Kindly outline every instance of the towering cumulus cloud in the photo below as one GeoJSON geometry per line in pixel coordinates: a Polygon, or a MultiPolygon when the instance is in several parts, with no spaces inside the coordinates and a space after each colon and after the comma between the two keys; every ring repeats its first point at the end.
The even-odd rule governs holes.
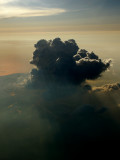
{"type": "Polygon", "coordinates": [[[79,50],[79,48],[75,41],[76,40],[71,39],[67,41],[63,42],[62,42],[60,38],[55,38],[54,40],[50,40],[48,41],[43,39],[39,41],[34,45],[36,49],[33,54],[33,59],[30,63],[35,65],[37,68],[32,70],[31,75],[32,73],[32,78],[35,80],[42,79],[43,77],[46,79],[53,80],[61,82],[68,82],[68,81],[75,84],[79,84],[87,79],[95,79],[99,77],[103,71],[105,71],[110,65],[110,60],[108,61],[103,61],[96,55],[92,52],[90,53],[87,51],[83,49],[79,50]]]}

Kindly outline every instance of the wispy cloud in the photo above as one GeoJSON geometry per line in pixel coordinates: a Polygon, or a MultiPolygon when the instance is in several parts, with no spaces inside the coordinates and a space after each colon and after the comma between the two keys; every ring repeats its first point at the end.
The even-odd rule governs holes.
{"type": "Polygon", "coordinates": [[[48,9],[50,8],[45,8],[38,10],[29,9],[25,8],[15,7],[10,7],[6,8],[0,8],[1,12],[0,13],[0,18],[4,18],[19,17],[27,17],[42,16],[47,16],[54,15],[58,14],[66,12],[65,11],[65,10],[57,8],[52,8],[48,9]]]}
{"type": "Polygon", "coordinates": [[[0,0],[0,5],[7,4],[11,2],[15,2],[17,0],[0,0]]]}
{"type": "Polygon", "coordinates": [[[42,7],[41,9],[41,7],[36,9],[34,8],[29,8],[18,6],[7,5],[16,1],[14,0],[1,0],[0,3],[0,18],[4,18],[19,17],[29,17],[44,16],[56,15],[62,13],[66,12],[65,11],[64,9],[58,8],[46,8],[42,7]]]}

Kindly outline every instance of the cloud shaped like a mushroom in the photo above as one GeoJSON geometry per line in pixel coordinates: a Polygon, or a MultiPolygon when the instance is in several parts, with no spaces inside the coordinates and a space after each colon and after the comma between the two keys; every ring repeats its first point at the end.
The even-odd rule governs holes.
{"type": "Polygon", "coordinates": [[[44,75],[44,78],[48,80],[52,80],[64,82],[70,82],[75,84],[79,84],[87,79],[94,79],[98,78],[101,74],[103,72],[109,68],[111,60],[106,61],[102,61],[96,54],[92,52],[90,53],[84,49],[79,50],[79,48],[77,44],[74,39],[70,39],[70,40],[64,42],[59,38],[55,38],[54,40],[50,40],[48,41],[43,39],[39,41],[34,45],[36,49],[33,54],[33,59],[30,63],[35,65],[37,68],[32,70],[31,75],[32,73],[32,78],[35,80],[41,79],[41,76],[44,75]]]}

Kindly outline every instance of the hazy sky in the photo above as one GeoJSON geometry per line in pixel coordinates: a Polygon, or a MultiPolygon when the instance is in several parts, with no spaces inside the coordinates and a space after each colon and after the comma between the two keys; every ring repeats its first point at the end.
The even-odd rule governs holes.
{"type": "Polygon", "coordinates": [[[80,30],[120,30],[120,1],[118,0],[63,0],[60,1],[56,0],[23,0],[25,1],[17,0],[0,0],[0,31],[4,32],[15,31],[62,31],[67,30],[71,31],[80,30]]]}

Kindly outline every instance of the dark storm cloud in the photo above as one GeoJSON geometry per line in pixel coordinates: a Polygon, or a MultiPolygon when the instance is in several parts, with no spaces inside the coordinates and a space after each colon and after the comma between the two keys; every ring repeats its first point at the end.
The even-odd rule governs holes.
{"type": "MultiPolygon", "coordinates": [[[[76,153],[81,154],[92,150],[92,153],[102,145],[102,150],[106,150],[112,142],[116,143],[120,142],[119,133],[120,135],[120,120],[119,116],[120,112],[118,105],[119,101],[116,104],[111,93],[109,94],[104,93],[101,95],[96,93],[89,84],[85,82],[78,86],[67,83],[69,85],[58,85],[58,81],[67,82],[81,82],[87,79],[93,79],[99,77],[101,73],[107,69],[110,65],[110,62],[104,62],[93,52],[90,53],[83,49],[79,51],[79,48],[74,40],[70,40],[63,42],[58,38],[52,41],[40,40],[35,46],[36,49],[33,54],[33,60],[30,62],[38,68],[32,70],[32,83],[35,79],[36,88],[25,87],[30,84],[25,82],[29,79],[29,74],[16,74],[3,77],[0,77],[1,88],[0,93],[0,139],[2,152],[0,159],[12,160],[15,159],[29,160],[41,159],[48,160],[52,159],[65,160],[74,157],[76,153]],[[50,82],[49,86],[42,85],[44,80],[46,84],[50,82]],[[74,80],[72,76],[75,76],[74,80]],[[42,87],[39,87],[40,83],[42,87]],[[107,144],[107,147],[104,145],[107,144]]],[[[105,88],[120,88],[120,84],[113,84],[115,85],[108,86],[105,88]]],[[[117,91],[117,95],[119,98],[119,94],[117,91]]]]}
{"type": "Polygon", "coordinates": [[[96,54],[92,52],[90,53],[82,48],[79,52],[79,48],[75,40],[71,39],[67,41],[63,42],[62,42],[60,38],[56,38],[53,40],[48,40],[50,41],[45,40],[41,40],[36,43],[35,46],[36,49],[33,54],[33,59],[30,64],[34,64],[37,68],[38,69],[33,69],[31,73],[33,79],[37,79],[41,78],[42,73],[46,79],[60,81],[68,81],[72,83],[80,83],[86,80],[87,79],[94,79],[98,78],[101,74],[103,72],[109,68],[110,64],[110,60],[106,61],[106,62],[101,60],[96,54]]]}

